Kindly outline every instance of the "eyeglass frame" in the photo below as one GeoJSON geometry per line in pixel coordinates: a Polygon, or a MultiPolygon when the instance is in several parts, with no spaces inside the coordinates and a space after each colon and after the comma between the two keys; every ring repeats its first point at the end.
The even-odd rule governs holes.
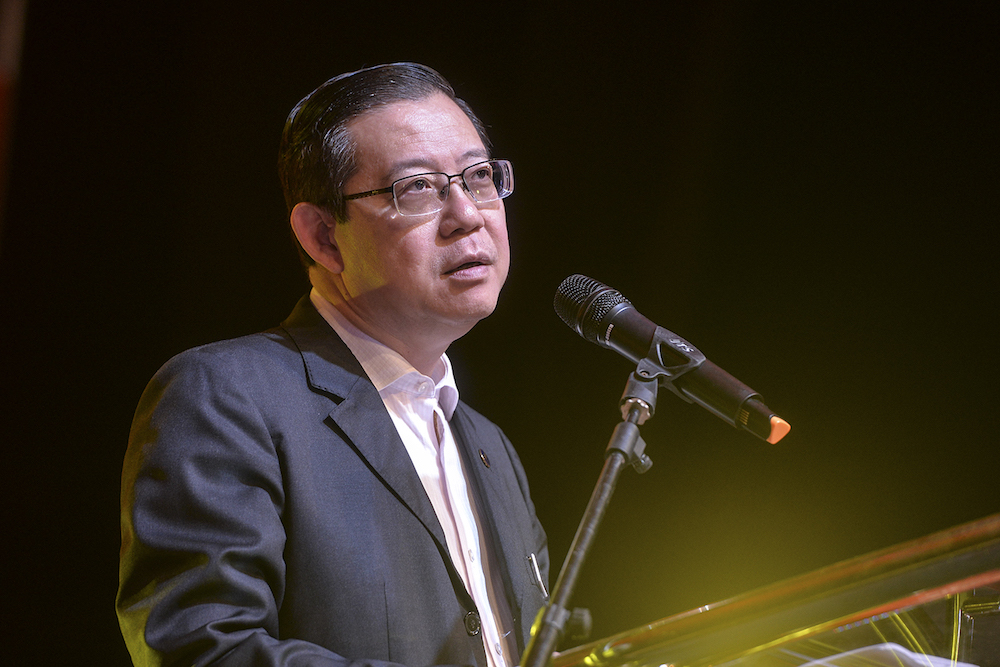
{"type": "Polygon", "coordinates": [[[477,204],[483,204],[504,199],[513,194],[513,167],[510,161],[505,159],[491,158],[470,165],[457,174],[449,175],[444,172],[425,172],[404,176],[394,181],[387,187],[372,190],[343,196],[344,201],[348,201],[383,194],[393,194],[393,204],[400,216],[411,217],[422,215],[428,215],[442,210],[447,199],[450,194],[451,180],[457,177],[461,177],[463,189],[467,192],[477,204]],[[402,181],[412,179],[418,176],[442,175],[447,178],[447,190],[445,198],[441,200],[441,207],[432,211],[407,214],[400,210],[395,191],[396,184],[402,181]],[[465,173],[474,168],[492,162],[505,163],[510,174],[511,186],[507,193],[496,198],[483,201],[477,200],[465,178],[465,173]]]}

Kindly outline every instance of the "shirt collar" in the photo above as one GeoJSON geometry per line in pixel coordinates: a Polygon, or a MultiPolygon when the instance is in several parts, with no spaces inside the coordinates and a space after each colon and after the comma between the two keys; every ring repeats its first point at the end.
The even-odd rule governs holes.
{"type": "Polygon", "coordinates": [[[407,375],[414,374],[433,383],[439,404],[446,418],[450,420],[457,406],[459,395],[450,360],[446,353],[442,355],[429,378],[418,371],[397,352],[358,329],[332,304],[328,301],[314,288],[310,294],[310,300],[322,316],[356,357],[380,394],[397,391],[404,387],[419,384],[419,382],[396,382],[407,375]]]}

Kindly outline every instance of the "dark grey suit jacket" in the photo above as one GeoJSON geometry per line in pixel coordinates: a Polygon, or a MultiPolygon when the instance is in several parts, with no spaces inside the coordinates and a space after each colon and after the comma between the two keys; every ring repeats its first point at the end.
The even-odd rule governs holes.
{"type": "MultiPolygon", "coordinates": [[[[480,636],[475,636],[477,611],[450,558],[441,526],[378,393],[349,350],[305,297],[281,327],[259,334],[192,349],[172,359],[153,378],[138,406],[124,465],[122,501],[122,548],[117,610],[124,637],[136,664],[331,665],[397,663],[414,666],[441,664],[487,665],[480,636]]],[[[488,543],[501,572],[521,652],[534,616],[545,599],[528,557],[535,554],[545,580],[548,566],[545,535],[535,515],[523,470],[513,447],[497,426],[460,402],[452,421],[488,543]]]]}

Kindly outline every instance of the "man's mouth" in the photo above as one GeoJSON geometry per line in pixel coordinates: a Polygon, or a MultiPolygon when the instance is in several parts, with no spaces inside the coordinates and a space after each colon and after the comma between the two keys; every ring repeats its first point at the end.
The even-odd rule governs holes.
{"type": "Polygon", "coordinates": [[[472,259],[470,259],[455,267],[445,272],[445,275],[452,275],[460,271],[474,267],[488,264],[489,262],[483,257],[472,259]]]}
{"type": "Polygon", "coordinates": [[[446,272],[446,275],[450,275],[462,270],[475,266],[482,265],[482,262],[476,261],[472,261],[461,264],[457,267],[446,272]]]}

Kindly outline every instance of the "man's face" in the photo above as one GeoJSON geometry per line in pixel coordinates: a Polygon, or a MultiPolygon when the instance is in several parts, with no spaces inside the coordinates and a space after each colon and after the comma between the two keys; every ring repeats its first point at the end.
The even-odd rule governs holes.
{"type": "MultiPolygon", "coordinates": [[[[460,178],[455,178],[442,211],[418,216],[400,216],[389,193],[347,202],[347,223],[336,224],[334,232],[343,267],[337,282],[346,306],[368,326],[362,327],[385,343],[385,334],[411,345],[423,339],[442,341],[445,347],[493,311],[509,270],[509,250],[503,201],[477,204],[462,187],[460,178]]],[[[490,157],[470,120],[455,103],[441,93],[419,101],[402,101],[363,114],[348,125],[356,146],[357,173],[346,183],[345,193],[361,192],[387,187],[398,178],[424,172],[460,173],[467,167],[490,157]]]]}

